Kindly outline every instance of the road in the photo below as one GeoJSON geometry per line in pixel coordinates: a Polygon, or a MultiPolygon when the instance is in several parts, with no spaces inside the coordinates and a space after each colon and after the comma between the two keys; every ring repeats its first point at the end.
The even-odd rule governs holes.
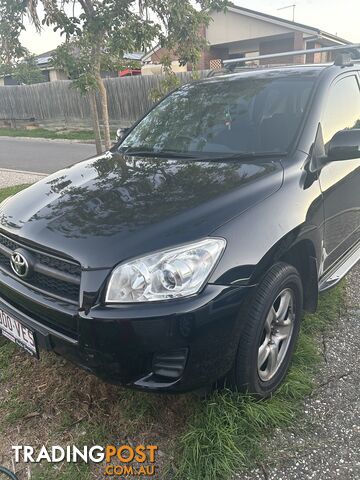
{"type": "Polygon", "coordinates": [[[2,168],[42,173],[52,173],[65,167],[94,155],[95,151],[95,145],[63,141],[58,141],[35,139],[0,137],[0,169],[2,168]]]}

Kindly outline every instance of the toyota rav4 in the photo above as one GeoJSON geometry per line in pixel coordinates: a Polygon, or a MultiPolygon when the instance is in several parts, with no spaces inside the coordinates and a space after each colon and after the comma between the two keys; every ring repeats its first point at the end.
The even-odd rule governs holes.
{"type": "Polygon", "coordinates": [[[3,334],[37,357],[42,349],[55,352],[107,381],[141,389],[180,392],[221,382],[264,398],[272,393],[285,377],[296,344],[303,311],[315,312],[319,293],[335,285],[360,259],[360,79],[357,61],[339,65],[311,65],[250,69],[225,73],[182,86],[155,106],[106,154],[84,161],[50,176],[4,201],[0,208],[0,328],[3,334]]]}

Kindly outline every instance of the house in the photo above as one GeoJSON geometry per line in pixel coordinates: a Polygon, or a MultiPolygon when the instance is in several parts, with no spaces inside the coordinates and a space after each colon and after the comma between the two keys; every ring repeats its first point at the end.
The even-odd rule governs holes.
{"type": "MultiPolygon", "coordinates": [[[[224,12],[213,12],[212,19],[208,27],[204,27],[202,32],[210,47],[202,53],[199,65],[199,69],[215,69],[220,68],[224,59],[239,58],[322,47],[329,46],[351,44],[348,41],[323,31],[317,28],[291,21],[264,13],[233,5],[224,12]]],[[[305,61],[304,56],[294,57],[286,57],[263,60],[263,63],[270,64],[283,63],[321,63],[329,61],[332,57],[327,53],[308,54],[305,61]]],[[[161,47],[157,46],[150,51],[143,57],[143,61],[146,65],[142,73],[155,72],[165,51],[161,47]]],[[[174,68],[178,70],[178,62],[175,56],[172,57],[174,68]]],[[[184,70],[190,70],[192,66],[187,66],[184,70]]]]}
{"type": "Polygon", "coordinates": [[[53,51],[46,52],[36,56],[36,62],[39,67],[44,75],[45,81],[50,82],[61,80],[67,80],[68,78],[67,74],[63,71],[54,67],[52,64],[52,56],[56,50],[51,50],[53,51]]]}
{"type": "MultiPolygon", "coordinates": [[[[52,56],[55,50],[52,50],[39,55],[35,56],[35,60],[42,73],[44,77],[44,82],[50,82],[60,80],[66,80],[69,78],[64,71],[55,68],[52,64],[52,56]]],[[[10,75],[6,75],[6,76],[0,79],[0,86],[5,85],[5,86],[18,85],[17,81],[10,75]]]]}

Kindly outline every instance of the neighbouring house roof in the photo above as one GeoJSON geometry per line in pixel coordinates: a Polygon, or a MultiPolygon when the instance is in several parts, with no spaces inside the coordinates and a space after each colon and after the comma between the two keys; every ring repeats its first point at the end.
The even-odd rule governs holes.
{"type": "MultiPolygon", "coordinates": [[[[289,29],[301,31],[311,35],[315,35],[339,44],[351,44],[352,42],[332,34],[326,32],[320,29],[300,23],[278,17],[265,13],[242,7],[233,4],[227,8],[229,11],[271,23],[289,28],[289,29]]],[[[149,60],[153,54],[161,48],[161,44],[157,44],[141,58],[144,63],[149,60]]]]}
{"type": "Polygon", "coordinates": [[[144,55],[143,56],[141,60],[143,61],[141,62],[145,62],[149,60],[150,60],[151,56],[156,52],[162,48],[160,44],[158,44],[156,45],[144,55]]]}
{"type": "Polygon", "coordinates": [[[311,33],[319,35],[341,44],[351,44],[352,42],[322,30],[314,27],[275,16],[266,13],[260,12],[243,7],[235,5],[231,5],[228,10],[238,13],[251,17],[271,22],[280,25],[282,24],[290,28],[304,31],[304,33],[311,33]]]}
{"type": "Polygon", "coordinates": [[[52,59],[55,50],[51,50],[35,56],[36,63],[40,66],[43,66],[49,64],[52,59]]]}
{"type": "MultiPolygon", "coordinates": [[[[39,67],[41,67],[48,66],[50,63],[56,50],[52,50],[35,56],[36,63],[37,63],[39,67]]],[[[130,52],[124,54],[124,59],[129,60],[140,61],[144,54],[143,52],[130,52]]]]}
{"type": "Polygon", "coordinates": [[[130,60],[134,60],[139,61],[141,60],[144,54],[144,52],[135,52],[131,53],[125,53],[124,55],[124,59],[130,60]]]}

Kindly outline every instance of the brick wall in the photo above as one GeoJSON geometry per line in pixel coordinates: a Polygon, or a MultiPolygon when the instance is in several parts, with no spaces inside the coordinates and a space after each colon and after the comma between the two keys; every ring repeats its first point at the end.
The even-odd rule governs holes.
{"type": "MultiPolygon", "coordinates": [[[[270,40],[265,41],[261,41],[259,47],[259,55],[265,55],[269,54],[285,52],[289,51],[300,50],[304,48],[304,43],[303,36],[300,32],[296,32],[295,34],[290,37],[282,38],[277,38],[270,40]]],[[[265,59],[261,60],[261,64],[265,65],[270,64],[280,64],[303,63],[304,61],[302,57],[284,56],[284,57],[265,59]]]]}
{"type": "Polygon", "coordinates": [[[203,52],[199,63],[199,69],[202,70],[206,70],[210,68],[210,60],[220,59],[223,60],[229,58],[228,48],[210,47],[203,52]]]}
{"type": "MultiPolygon", "coordinates": [[[[159,48],[161,49],[155,51],[151,56],[151,63],[155,64],[159,64],[161,60],[161,59],[164,55],[169,53],[167,49],[163,48],[159,48]]],[[[174,54],[170,53],[171,61],[173,61],[177,60],[177,58],[174,54]]]]}

